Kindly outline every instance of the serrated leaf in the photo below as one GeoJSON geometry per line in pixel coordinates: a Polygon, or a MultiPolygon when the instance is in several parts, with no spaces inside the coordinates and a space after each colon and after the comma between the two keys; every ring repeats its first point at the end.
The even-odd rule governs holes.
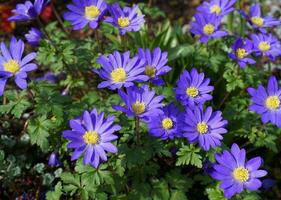
{"type": "Polygon", "coordinates": [[[185,146],[181,148],[180,149],[177,153],[178,157],[179,156],[176,163],[176,166],[187,165],[193,165],[199,168],[202,168],[202,156],[199,154],[200,150],[201,149],[194,147],[196,146],[191,145],[189,146],[185,146]]]}

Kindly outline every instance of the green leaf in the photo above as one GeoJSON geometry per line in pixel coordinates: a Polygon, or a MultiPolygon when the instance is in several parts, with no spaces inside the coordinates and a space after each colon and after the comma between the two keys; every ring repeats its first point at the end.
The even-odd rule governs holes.
{"type": "Polygon", "coordinates": [[[32,144],[37,144],[43,151],[47,151],[49,147],[48,137],[49,135],[49,131],[52,126],[52,121],[46,118],[46,116],[41,116],[41,117],[34,119],[29,122],[28,129],[27,129],[30,136],[31,145],[32,144]]]}
{"type": "Polygon", "coordinates": [[[176,163],[176,166],[187,165],[193,165],[199,168],[202,168],[202,156],[198,154],[200,151],[200,149],[195,147],[194,145],[189,145],[191,146],[185,146],[181,148],[180,149],[177,153],[178,157],[179,156],[176,163]]]}
{"type": "Polygon", "coordinates": [[[64,184],[70,184],[75,186],[80,187],[80,179],[79,175],[75,174],[71,174],[70,172],[65,172],[61,174],[60,177],[62,180],[64,184]]]}
{"type": "Polygon", "coordinates": [[[58,182],[55,187],[55,191],[50,191],[46,193],[46,200],[60,200],[61,194],[62,196],[62,192],[61,189],[62,191],[62,186],[61,182],[58,182]]]}
{"type": "Polygon", "coordinates": [[[171,195],[170,200],[187,200],[187,198],[184,192],[180,190],[173,190],[171,193],[171,195]]]}
{"type": "Polygon", "coordinates": [[[207,188],[206,190],[209,200],[227,200],[224,196],[222,190],[221,191],[218,187],[217,189],[213,188],[207,188]]]}

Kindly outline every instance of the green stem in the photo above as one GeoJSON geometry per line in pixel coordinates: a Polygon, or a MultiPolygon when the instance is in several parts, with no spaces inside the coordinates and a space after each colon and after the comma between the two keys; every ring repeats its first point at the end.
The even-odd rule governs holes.
{"type": "Polygon", "coordinates": [[[268,71],[271,72],[272,71],[271,62],[269,59],[268,64],[268,71]]]}
{"type": "Polygon", "coordinates": [[[135,126],[136,140],[137,145],[141,144],[140,143],[140,122],[139,117],[135,117],[135,126]]]}

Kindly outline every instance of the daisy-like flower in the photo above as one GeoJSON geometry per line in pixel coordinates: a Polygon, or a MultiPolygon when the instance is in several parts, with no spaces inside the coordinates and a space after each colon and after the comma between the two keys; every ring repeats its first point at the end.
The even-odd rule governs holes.
{"type": "Polygon", "coordinates": [[[281,21],[272,17],[273,16],[267,16],[263,17],[261,13],[261,11],[260,4],[256,4],[252,6],[251,6],[249,15],[245,14],[242,10],[241,12],[242,16],[244,16],[249,22],[254,29],[257,29],[263,33],[266,33],[266,28],[277,26],[281,24],[281,21]]]}
{"type": "Polygon", "coordinates": [[[251,99],[252,103],[249,108],[250,110],[255,112],[261,115],[262,122],[264,123],[271,122],[271,123],[277,125],[280,129],[281,127],[281,90],[278,85],[278,83],[275,77],[271,76],[268,82],[267,88],[261,85],[259,85],[257,89],[252,88],[248,88],[248,93],[251,95],[251,99]]]}
{"type": "Polygon", "coordinates": [[[278,39],[274,36],[270,34],[264,34],[258,33],[260,34],[252,34],[251,37],[252,40],[254,45],[254,50],[256,51],[256,55],[264,55],[266,56],[273,61],[274,61],[276,57],[281,55],[281,45],[278,39]]]}
{"type": "Polygon", "coordinates": [[[213,86],[209,86],[210,80],[209,78],[205,78],[205,77],[204,73],[198,73],[198,71],[194,68],[193,68],[190,73],[188,71],[184,70],[184,71],[179,78],[177,82],[177,86],[175,89],[177,100],[181,102],[184,106],[189,105],[189,106],[193,106],[197,104],[203,104],[207,101],[212,99],[212,97],[209,93],[213,91],[214,87],[213,86]]]}
{"type": "Polygon", "coordinates": [[[224,196],[227,198],[231,198],[233,195],[241,193],[244,189],[253,190],[258,190],[262,186],[262,182],[258,179],[266,175],[267,171],[259,169],[263,161],[261,157],[256,157],[246,161],[246,154],[245,149],[240,149],[237,144],[233,144],[230,151],[224,150],[223,153],[214,155],[217,162],[218,163],[213,165],[214,171],[211,172],[211,176],[215,179],[221,181],[220,186],[224,191],[224,196]]]}
{"type": "Polygon", "coordinates": [[[24,21],[36,18],[38,16],[42,13],[41,12],[50,1],[51,0],[35,0],[33,4],[29,1],[25,1],[25,3],[23,4],[18,4],[16,5],[16,9],[13,10],[14,16],[10,17],[9,20],[12,21],[24,21]]]}
{"type": "Polygon", "coordinates": [[[2,41],[1,45],[0,66],[0,96],[4,95],[3,94],[6,83],[9,78],[14,77],[15,82],[19,88],[24,89],[28,88],[27,87],[27,82],[26,80],[27,76],[27,72],[33,71],[33,70],[37,69],[37,65],[30,62],[36,57],[36,53],[33,52],[29,54],[23,58],[22,57],[24,49],[24,44],[22,40],[18,40],[14,37],[12,37],[10,44],[10,49],[8,50],[6,46],[2,41]]]}
{"type": "Polygon", "coordinates": [[[208,39],[213,39],[223,37],[227,35],[228,33],[225,31],[223,31],[219,30],[221,22],[221,17],[218,17],[215,13],[211,14],[201,13],[196,13],[194,17],[195,17],[195,22],[194,20],[191,24],[191,30],[190,28],[191,33],[195,34],[200,36],[200,40],[202,43],[206,43],[210,40],[208,39]]]}
{"type": "Polygon", "coordinates": [[[134,32],[139,31],[141,27],[144,23],[144,15],[139,15],[138,12],[138,6],[136,5],[131,8],[129,7],[125,7],[122,9],[118,3],[115,3],[109,7],[109,10],[111,14],[111,17],[107,17],[105,20],[105,22],[109,23],[118,28],[121,35],[123,35],[127,32],[134,32]]]}
{"type": "Polygon", "coordinates": [[[83,161],[85,165],[89,164],[96,168],[98,167],[101,161],[107,161],[107,156],[105,152],[117,153],[117,147],[110,142],[119,138],[115,135],[113,133],[120,130],[122,128],[118,125],[114,125],[114,117],[110,116],[106,118],[104,117],[104,113],[98,113],[96,109],[94,109],[90,112],[86,111],[85,110],[82,116],[77,119],[70,120],[69,124],[72,130],[67,130],[63,132],[63,136],[67,139],[71,141],[67,146],[69,148],[74,148],[75,150],[72,155],[71,160],[75,160],[79,158],[83,153],[84,157],[83,161]]]}
{"type": "Polygon", "coordinates": [[[36,28],[31,28],[31,29],[26,35],[25,33],[25,37],[30,45],[35,46],[39,46],[40,41],[43,37],[43,33],[39,30],[36,28]]]}
{"type": "Polygon", "coordinates": [[[155,137],[159,137],[163,140],[170,139],[174,139],[174,137],[179,137],[181,136],[178,124],[182,117],[182,116],[181,112],[177,109],[175,105],[171,103],[171,104],[164,106],[162,109],[163,112],[156,115],[151,116],[148,122],[149,134],[155,137]]]}
{"type": "Polygon", "coordinates": [[[122,90],[118,91],[119,95],[124,102],[126,106],[113,106],[114,109],[125,113],[130,117],[138,117],[143,120],[146,121],[153,115],[157,115],[163,111],[160,109],[163,105],[161,102],[164,97],[162,95],[158,96],[155,96],[155,91],[150,91],[148,85],[144,85],[141,87],[134,86],[126,88],[126,93],[122,90]]]}
{"type": "Polygon", "coordinates": [[[167,58],[167,52],[161,52],[161,49],[158,47],[153,50],[153,52],[152,52],[148,49],[144,50],[144,49],[139,48],[138,53],[138,55],[140,59],[144,59],[145,61],[144,66],[143,64],[145,74],[149,77],[153,84],[158,85],[162,85],[165,83],[164,82],[160,77],[160,76],[165,74],[171,70],[171,69],[167,64],[168,59],[167,58]]]}
{"type": "Polygon", "coordinates": [[[213,112],[212,107],[207,107],[205,111],[203,110],[202,106],[193,106],[193,110],[189,108],[186,108],[186,112],[185,117],[183,123],[181,127],[182,129],[183,137],[186,137],[190,143],[197,143],[198,141],[200,147],[206,151],[207,151],[211,148],[214,148],[221,145],[221,141],[223,138],[223,134],[227,133],[225,126],[227,125],[227,121],[222,119],[222,113],[219,111],[213,112]]]}
{"type": "Polygon", "coordinates": [[[147,76],[143,74],[144,70],[143,65],[145,60],[139,60],[138,55],[130,59],[130,51],[124,52],[126,53],[121,54],[116,50],[113,54],[109,54],[108,57],[103,56],[103,55],[98,58],[97,61],[102,67],[98,70],[93,70],[102,78],[106,80],[102,82],[98,85],[98,88],[103,88],[107,87],[112,90],[119,89],[124,86],[125,87],[129,87],[134,85],[134,81],[140,82],[149,80],[147,76]]]}
{"type": "Polygon", "coordinates": [[[65,19],[71,22],[72,25],[74,30],[77,30],[82,29],[87,25],[89,24],[90,28],[94,29],[98,27],[99,22],[103,17],[106,12],[107,8],[107,3],[103,0],[73,0],[73,4],[71,4],[67,5],[67,7],[70,11],[65,13],[64,16],[65,19]]]}
{"type": "Polygon", "coordinates": [[[246,41],[244,42],[241,37],[234,42],[234,43],[232,47],[233,52],[231,53],[229,53],[229,57],[234,60],[238,63],[240,67],[244,68],[248,65],[246,64],[254,64],[256,63],[254,59],[250,58],[249,56],[253,51],[253,43],[248,39],[244,40],[246,41]]]}
{"type": "Polygon", "coordinates": [[[234,10],[234,7],[233,7],[236,1],[237,0],[212,0],[209,2],[204,1],[202,5],[197,8],[198,11],[209,14],[215,13],[217,16],[221,16],[221,17],[226,15],[234,10]]]}

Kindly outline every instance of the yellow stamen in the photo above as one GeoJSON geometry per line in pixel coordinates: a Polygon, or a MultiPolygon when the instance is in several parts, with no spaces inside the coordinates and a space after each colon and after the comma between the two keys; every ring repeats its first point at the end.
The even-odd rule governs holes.
{"type": "Polygon", "coordinates": [[[83,136],[83,138],[86,144],[93,145],[97,144],[98,142],[99,144],[100,138],[97,132],[95,131],[87,131],[83,136]]]}
{"type": "Polygon", "coordinates": [[[20,67],[19,69],[19,63],[15,60],[12,59],[7,62],[3,64],[4,68],[5,71],[13,73],[13,74],[19,71],[20,67]]]}
{"type": "Polygon", "coordinates": [[[199,92],[197,88],[195,87],[190,87],[186,89],[186,94],[189,96],[194,98],[198,96],[199,92]]]}
{"type": "Polygon", "coordinates": [[[122,68],[117,68],[111,72],[111,80],[116,83],[120,83],[124,81],[126,78],[126,71],[122,68]]]}
{"type": "Polygon", "coordinates": [[[275,110],[280,107],[280,103],[281,103],[279,98],[277,97],[279,96],[270,96],[266,99],[265,103],[267,108],[271,110],[275,110]]]}
{"type": "Polygon", "coordinates": [[[262,51],[268,51],[271,47],[269,43],[265,42],[260,42],[258,46],[258,48],[262,51]]]}
{"type": "Polygon", "coordinates": [[[206,24],[203,28],[203,30],[204,34],[209,35],[210,35],[214,32],[215,28],[212,24],[206,24]]]}
{"type": "Polygon", "coordinates": [[[129,18],[127,17],[119,17],[118,20],[118,25],[121,27],[128,27],[130,23],[129,20],[129,18]]]}
{"type": "Polygon", "coordinates": [[[148,65],[148,66],[145,67],[145,74],[150,77],[154,77],[156,73],[156,69],[153,67],[148,65]]]}
{"type": "Polygon", "coordinates": [[[208,126],[205,122],[201,122],[197,124],[197,130],[200,134],[204,134],[208,132],[208,126]]]}
{"type": "Polygon", "coordinates": [[[172,128],[173,126],[173,120],[172,122],[171,118],[167,118],[169,117],[165,118],[162,120],[162,127],[166,130],[168,130],[172,128]]]}
{"type": "Polygon", "coordinates": [[[236,56],[240,59],[242,59],[247,55],[247,51],[246,50],[242,48],[238,48],[236,51],[236,56]]]}
{"type": "Polygon", "coordinates": [[[132,108],[136,115],[137,114],[138,115],[143,113],[144,112],[146,108],[145,103],[138,101],[136,101],[136,103],[132,105],[132,108]]]}
{"type": "Polygon", "coordinates": [[[237,167],[239,168],[234,169],[233,174],[234,179],[241,182],[245,182],[249,179],[250,175],[248,170],[246,168],[242,167],[237,167]]]}
{"type": "Polygon", "coordinates": [[[255,25],[259,27],[263,26],[264,22],[263,18],[259,17],[252,17],[251,20],[251,22],[255,25]]]}
{"type": "Polygon", "coordinates": [[[85,16],[88,20],[92,20],[96,18],[100,13],[100,10],[95,6],[86,6],[85,9],[85,16]]]}
{"type": "Polygon", "coordinates": [[[221,8],[217,5],[213,5],[210,9],[211,13],[214,13],[215,12],[218,16],[221,12],[221,8]]]}

